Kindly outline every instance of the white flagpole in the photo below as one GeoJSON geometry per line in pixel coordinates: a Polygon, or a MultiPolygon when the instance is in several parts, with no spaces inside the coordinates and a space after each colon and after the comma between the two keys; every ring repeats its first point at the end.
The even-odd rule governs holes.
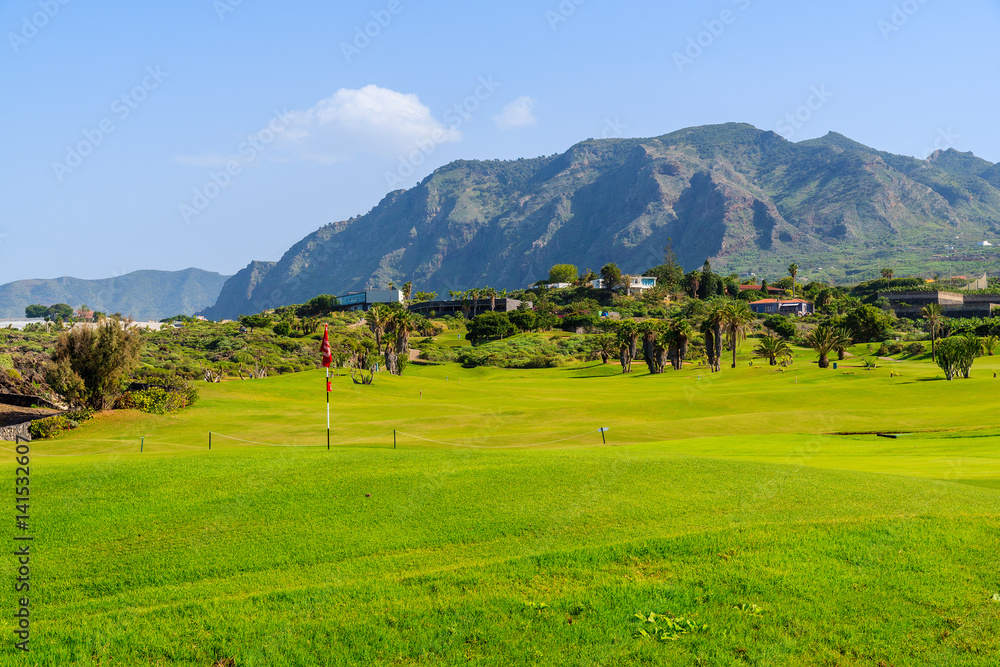
{"type": "Polygon", "coordinates": [[[329,366],[326,369],[326,380],[327,384],[325,388],[326,390],[327,436],[327,448],[330,449],[330,411],[329,396],[330,392],[329,389],[330,375],[329,366]]]}

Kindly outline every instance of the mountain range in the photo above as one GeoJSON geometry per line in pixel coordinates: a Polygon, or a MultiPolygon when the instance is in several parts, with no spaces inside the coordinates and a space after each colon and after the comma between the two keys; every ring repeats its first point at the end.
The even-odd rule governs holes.
{"type": "Polygon", "coordinates": [[[109,313],[119,313],[137,320],[157,320],[179,314],[190,314],[215,303],[225,283],[231,277],[194,268],[190,268],[180,271],[142,270],[107,279],[89,280],[67,277],[52,279],[23,280],[0,285],[0,318],[24,318],[26,306],[33,304],[51,305],[65,302],[75,308],[85,305],[94,310],[109,313]]]}
{"type": "Polygon", "coordinates": [[[414,291],[446,292],[486,285],[514,290],[546,277],[552,264],[567,263],[595,270],[613,261],[626,273],[638,274],[660,263],[668,243],[687,271],[709,259],[716,271],[780,277],[792,261],[800,266],[800,277],[831,282],[875,276],[879,267],[892,268],[896,274],[975,272],[1000,268],[998,249],[981,243],[1000,235],[1000,165],[951,149],[936,151],[924,160],[876,150],[836,133],[796,143],[746,124],[733,123],[690,128],[647,139],[588,139],[557,155],[508,161],[459,160],[439,168],[412,188],[390,192],[369,213],[323,226],[291,247],[277,262],[254,261],[231,277],[194,269],[176,272],[142,271],[94,282],[71,278],[20,281],[0,286],[0,317],[22,317],[26,304],[63,302],[148,320],[197,311],[211,319],[222,319],[307,300],[319,294],[337,294],[412,281],[414,291]]]}
{"type": "MultiPolygon", "coordinates": [[[[553,263],[570,263],[596,270],[613,260],[627,273],[639,273],[660,263],[668,242],[688,271],[709,259],[717,270],[782,274],[789,262],[799,262],[807,276],[836,280],[861,269],[898,263],[928,265],[947,246],[974,244],[1000,232],[1000,165],[949,148],[921,159],[878,151],[836,133],[796,143],[750,125],[735,123],[691,128],[648,139],[588,139],[555,156],[507,161],[456,161],[438,169],[413,188],[391,192],[367,214],[324,226],[291,247],[278,262],[253,262],[228,280],[215,304],[202,312],[211,318],[232,317],[290,303],[303,302],[321,293],[333,294],[413,281],[415,290],[444,292],[480,285],[518,289],[546,276],[553,263]]],[[[997,261],[991,254],[984,265],[997,261]]]]}

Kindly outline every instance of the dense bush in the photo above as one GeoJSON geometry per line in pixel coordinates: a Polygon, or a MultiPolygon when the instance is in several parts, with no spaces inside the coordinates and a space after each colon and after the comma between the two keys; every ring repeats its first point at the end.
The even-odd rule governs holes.
{"type": "Polygon", "coordinates": [[[921,343],[917,342],[912,342],[904,348],[905,353],[910,356],[915,356],[919,355],[924,354],[926,350],[925,346],[921,343]]]}
{"type": "Polygon", "coordinates": [[[191,382],[179,374],[169,372],[162,369],[150,369],[146,368],[136,373],[131,384],[114,405],[118,409],[135,409],[154,414],[163,414],[191,406],[198,400],[199,395],[197,390],[191,382]]]}
{"type": "Polygon", "coordinates": [[[519,331],[526,332],[534,330],[538,324],[535,312],[526,310],[516,310],[507,314],[510,321],[519,331]]]}
{"type": "Polygon", "coordinates": [[[29,426],[29,433],[33,439],[44,439],[53,437],[62,431],[77,428],[79,424],[88,421],[93,417],[94,411],[87,408],[81,408],[31,422],[29,426]]]}
{"type": "Polygon", "coordinates": [[[127,327],[117,319],[110,319],[93,328],[76,328],[59,336],[47,374],[47,382],[73,405],[84,405],[96,409],[109,409],[121,393],[125,379],[137,365],[142,345],[141,335],[136,329],[127,327]]]}
{"type": "Polygon", "coordinates": [[[550,341],[540,334],[516,336],[507,340],[488,343],[472,348],[461,348],[456,359],[466,367],[489,366],[508,368],[537,368],[552,367],[578,359],[583,360],[589,356],[596,337],[588,336],[575,336],[550,341]]]}
{"type": "Polygon", "coordinates": [[[33,439],[44,439],[53,437],[60,432],[69,428],[69,420],[63,415],[54,415],[54,416],[32,421],[29,427],[29,433],[33,439]]]}
{"type": "Polygon", "coordinates": [[[493,339],[500,339],[515,334],[517,330],[505,313],[491,311],[476,316],[468,323],[468,337],[474,345],[493,339]]]}
{"type": "Polygon", "coordinates": [[[432,341],[420,344],[420,358],[427,361],[436,362],[445,362],[456,360],[458,348],[438,345],[432,341]]]}
{"type": "Polygon", "coordinates": [[[892,332],[894,320],[882,310],[872,305],[862,305],[850,311],[845,320],[845,325],[851,333],[854,342],[863,343],[884,340],[892,332]]]}
{"type": "Polygon", "coordinates": [[[774,332],[781,337],[786,340],[793,338],[797,334],[797,329],[794,323],[790,317],[776,314],[765,317],[764,326],[774,332]]]}
{"type": "Polygon", "coordinates": [[[903,344],[897,341],[890,342],[883,342],[878,349],[875,356],[889,356],[902,354],[904,350],[903,344]]]}
{"type": "Polygon", "coordinates": [[[117,401],[115,407],[119,409],[134,409],[153,414],[164,414],[182,409],[188,405],[186,392],[170,391],[160,387],[152,387],[147,389],[125,392],[117,401]]]}
{"type": "Polygon", "coordinates": [[[570,332],[574,332],[580,329],[587,331],[597,325],[600,321],[598,317],[589,313],[575,313],[564,316],[561,320],[559,325],[561,329],[570,332]]]}

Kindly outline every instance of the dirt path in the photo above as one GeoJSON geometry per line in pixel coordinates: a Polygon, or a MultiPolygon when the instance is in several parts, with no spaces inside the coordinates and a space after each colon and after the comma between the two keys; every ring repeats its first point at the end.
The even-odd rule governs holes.
{"type": "Polygon", "coordinates": [[[11,425],[60,413],[61,411],[38,408],[27,408],[0,404],[0,427],[11,425]]]}

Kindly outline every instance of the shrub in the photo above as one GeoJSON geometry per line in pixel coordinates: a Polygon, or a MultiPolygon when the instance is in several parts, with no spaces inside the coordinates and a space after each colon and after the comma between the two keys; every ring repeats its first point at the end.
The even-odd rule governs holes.
{"type": "Polygon", "coordinates": [[[121,409],[134,409],[153,414],[163,414],[181,409],[184,405],[184,396],[178,392],[171,392],[159,387],[153,387],[143,390],[126,392],[118,400],[115,407],[121,409]]]}
{"type": "Polygon", "coordinates": [[[455,360],[457,356],[457,349],[453,347],[447,347],[438,345],[432,342],[421,344],[421,348],[420,358],[424,360],[435,362],[446,362],[455,360]]]}
{"type": "Polygon", "coordinates": [[[88,421],[93,418],[94,414],[95,414],[93,410],[88,408],[80,408],[68,411],[63,414],[67,419],[82,423],[88,421]]]}
{"type": "Polygon", "coordinates": [[[537,327],[537,317],[533,310],[518,310],[508,313],[508,318],[511,322],[519,331],[524,332],[531,331],[537,327]]]}
{"type": "Polygon", "coordinates": [[[133,328],[126,328],[118,319],[110,319],[95,328],[77,328],[59,336],[47,375],[47,380],[52,387],[74,404],[82,404],[97,409],[105,409],[113,405],[121,392],[123,381],[137,365],[142,345],[141,334],[133,328]]]}
{"type": "Polygon", "coordinates": [[[980,338],[971,334],[963,336],[950,337],[937,342],[937,363],[945,373],[947,380],[951,380],[960,373],[964,378],[969,378],[973,362],[982,352],[982,342],[980,338]]]}
{"type": "Polygon", "coordinates": [[[589,330],[598,324],[599,318],[588,313],[575,313],[563,317],[559,325],[562,330],[573,332],[581,328],[585,330],[589,330]]]}
{"type": "Polygon", "coordinates": [[[474,317],[470,322],[468,328],[469,338],[474,345],[493,338],[503,338],[514,334],[517,330],[505,313],[490,311],[474,317]]]}
{"type": "Polygon", "coordinates": [[[583,336],[576,336],[554,342],[538,334],[515,336],[507,340],[487,343],[474,348],[462,348],[457,354],[457,360],[466,367],[491,366],[506,368],[543,368],[554,367],[574,358],[587,358],[594,339],[583,336]]]}
{"type": "Polygon", "coordinates": [[[849,313],[845,321],[846,327],[851,331],[854,341],[864,343],[883,340],[891,334],[893,321],[883,310],[871,305],[863,305],[856,308],[849,313]]]}
{"type": "Polygon", "coordinates": [[[130,391],[125,392],[113,406],[118,409],[134,409],[155,414],[163,414],[191,406],[199,399],[198,389],[185,378],[156,369],[145,369],[136,376],[130,391]]]}
{"type": "Polygon", "coordinates": [[[925,353],[926,349],[922,343],[917,342],[913,342],[906,346],[905,346],[904,350],[908,356],[914,356],[919,355],[925,353]]]}
{"type": "Polygon", "coordinates": [[[53,437],[60,432],[67,429],[69,420],[63,415],[54,415],[54,416],[32,421],[29,427],[29,433],[33,439],[45,439],[53,437]]]}
{"type": "Polygon", "coordinates": [[[797,334],[797,329],[794,323],[789,317],[775,314],[767,317],[764,321],[764,326],[786,340],[793,338],[797,334]]]}
{"type": "Polygon", "coordinates": [[[273,327],[273,333],[279,336],[286,337],[290,334],[291,330],[291,325],[287,322],[280,322],[273,327]]]}

